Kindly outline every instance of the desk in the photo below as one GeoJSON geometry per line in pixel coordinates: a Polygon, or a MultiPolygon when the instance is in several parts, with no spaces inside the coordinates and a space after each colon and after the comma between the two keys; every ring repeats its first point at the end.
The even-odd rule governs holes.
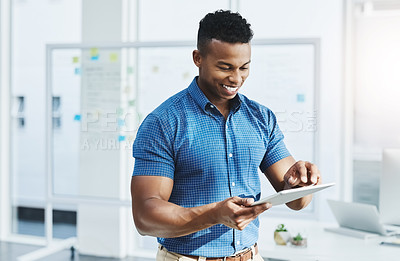
{"type": "Polygon", "coordinates": [[[368,239],[361,239],[342,235],[330,232],[324,231],[324,227],[337,227],[337,223],[322,223],[314,221],[261,217],[260,222],[259,248],[262,256],[267,258],[283,260],[304,261],[323,261],[328,260],[341,261],[345,261],[349,260],[356,261],[360,260],[365,261],[396,261],[400,260],[400,247],[380,245],[380,242],[389,238],[379,236],[368,239]],[[291,246],[284,246],[276,245],[273,238],[273,234],[277,225],[283,223],[290,231],[296,231],[306,233],[308,244],[307,248],[299,248],[291,246]]]}

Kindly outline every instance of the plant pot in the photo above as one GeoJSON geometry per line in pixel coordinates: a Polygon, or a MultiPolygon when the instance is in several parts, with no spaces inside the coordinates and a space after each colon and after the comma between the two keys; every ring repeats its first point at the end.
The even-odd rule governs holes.
{"type": "Polygon", "coordinates": [[[294,238],[290,238],[290,242],[292,246],[299,247],[307,247],[307,238],[303,238],[302,240],[294,240],[294,238]]]}
{"type": "Polygon", "coordinates": [[[291,236],[289,232],[287,231],[280,231],[282,232],[275,231],[274,234],[274,241],[275,241],[277,245],[286,245],[289,240],[290,240],[291,236]]]}

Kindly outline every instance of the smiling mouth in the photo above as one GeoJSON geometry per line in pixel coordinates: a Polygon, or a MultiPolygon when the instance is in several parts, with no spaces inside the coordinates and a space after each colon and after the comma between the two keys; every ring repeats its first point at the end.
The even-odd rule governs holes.
{"type": "Polygon", "coordinates": [[[237,91],[236,90],[240,87],[236,86],[237,87],[232,86],[222,85],[224,88],[231,92],[237,91]]]}

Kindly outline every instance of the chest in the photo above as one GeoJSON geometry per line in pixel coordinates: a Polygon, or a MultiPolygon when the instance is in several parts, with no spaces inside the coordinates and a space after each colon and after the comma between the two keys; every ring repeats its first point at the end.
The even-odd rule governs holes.
{"type": "Polygon", "coordinates": [[[243,165],[247,166],[251,164],[257,167],[261,162],[266,151],[268,143],[268,134],[256,120],[242,113],[230,114],[226,120],[222,115],[218,116],[205,114],[201,115],[187,115],[178,128],[177,134],[174,142],[175,160],[176,168],[178,172],[190,170],[191,173],[217,171],[225,171],[231,165],[243,165]]]}

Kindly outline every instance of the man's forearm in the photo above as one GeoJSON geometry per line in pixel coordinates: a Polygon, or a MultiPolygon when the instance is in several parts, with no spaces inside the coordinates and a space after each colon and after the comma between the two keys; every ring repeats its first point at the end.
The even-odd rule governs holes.
{"type": "Polygon", "coordinates": [[[141,207],[136,209],[133,213],[135,224],[139,233],[145,235],[167,238],[178,237],[190,234],[217,224],[215,220],[214,209],[217,203],[214,203],[198,207],[190,208],[184,208],[169,202],[156,198],[151,198],[142,203],[141,207]]]}

